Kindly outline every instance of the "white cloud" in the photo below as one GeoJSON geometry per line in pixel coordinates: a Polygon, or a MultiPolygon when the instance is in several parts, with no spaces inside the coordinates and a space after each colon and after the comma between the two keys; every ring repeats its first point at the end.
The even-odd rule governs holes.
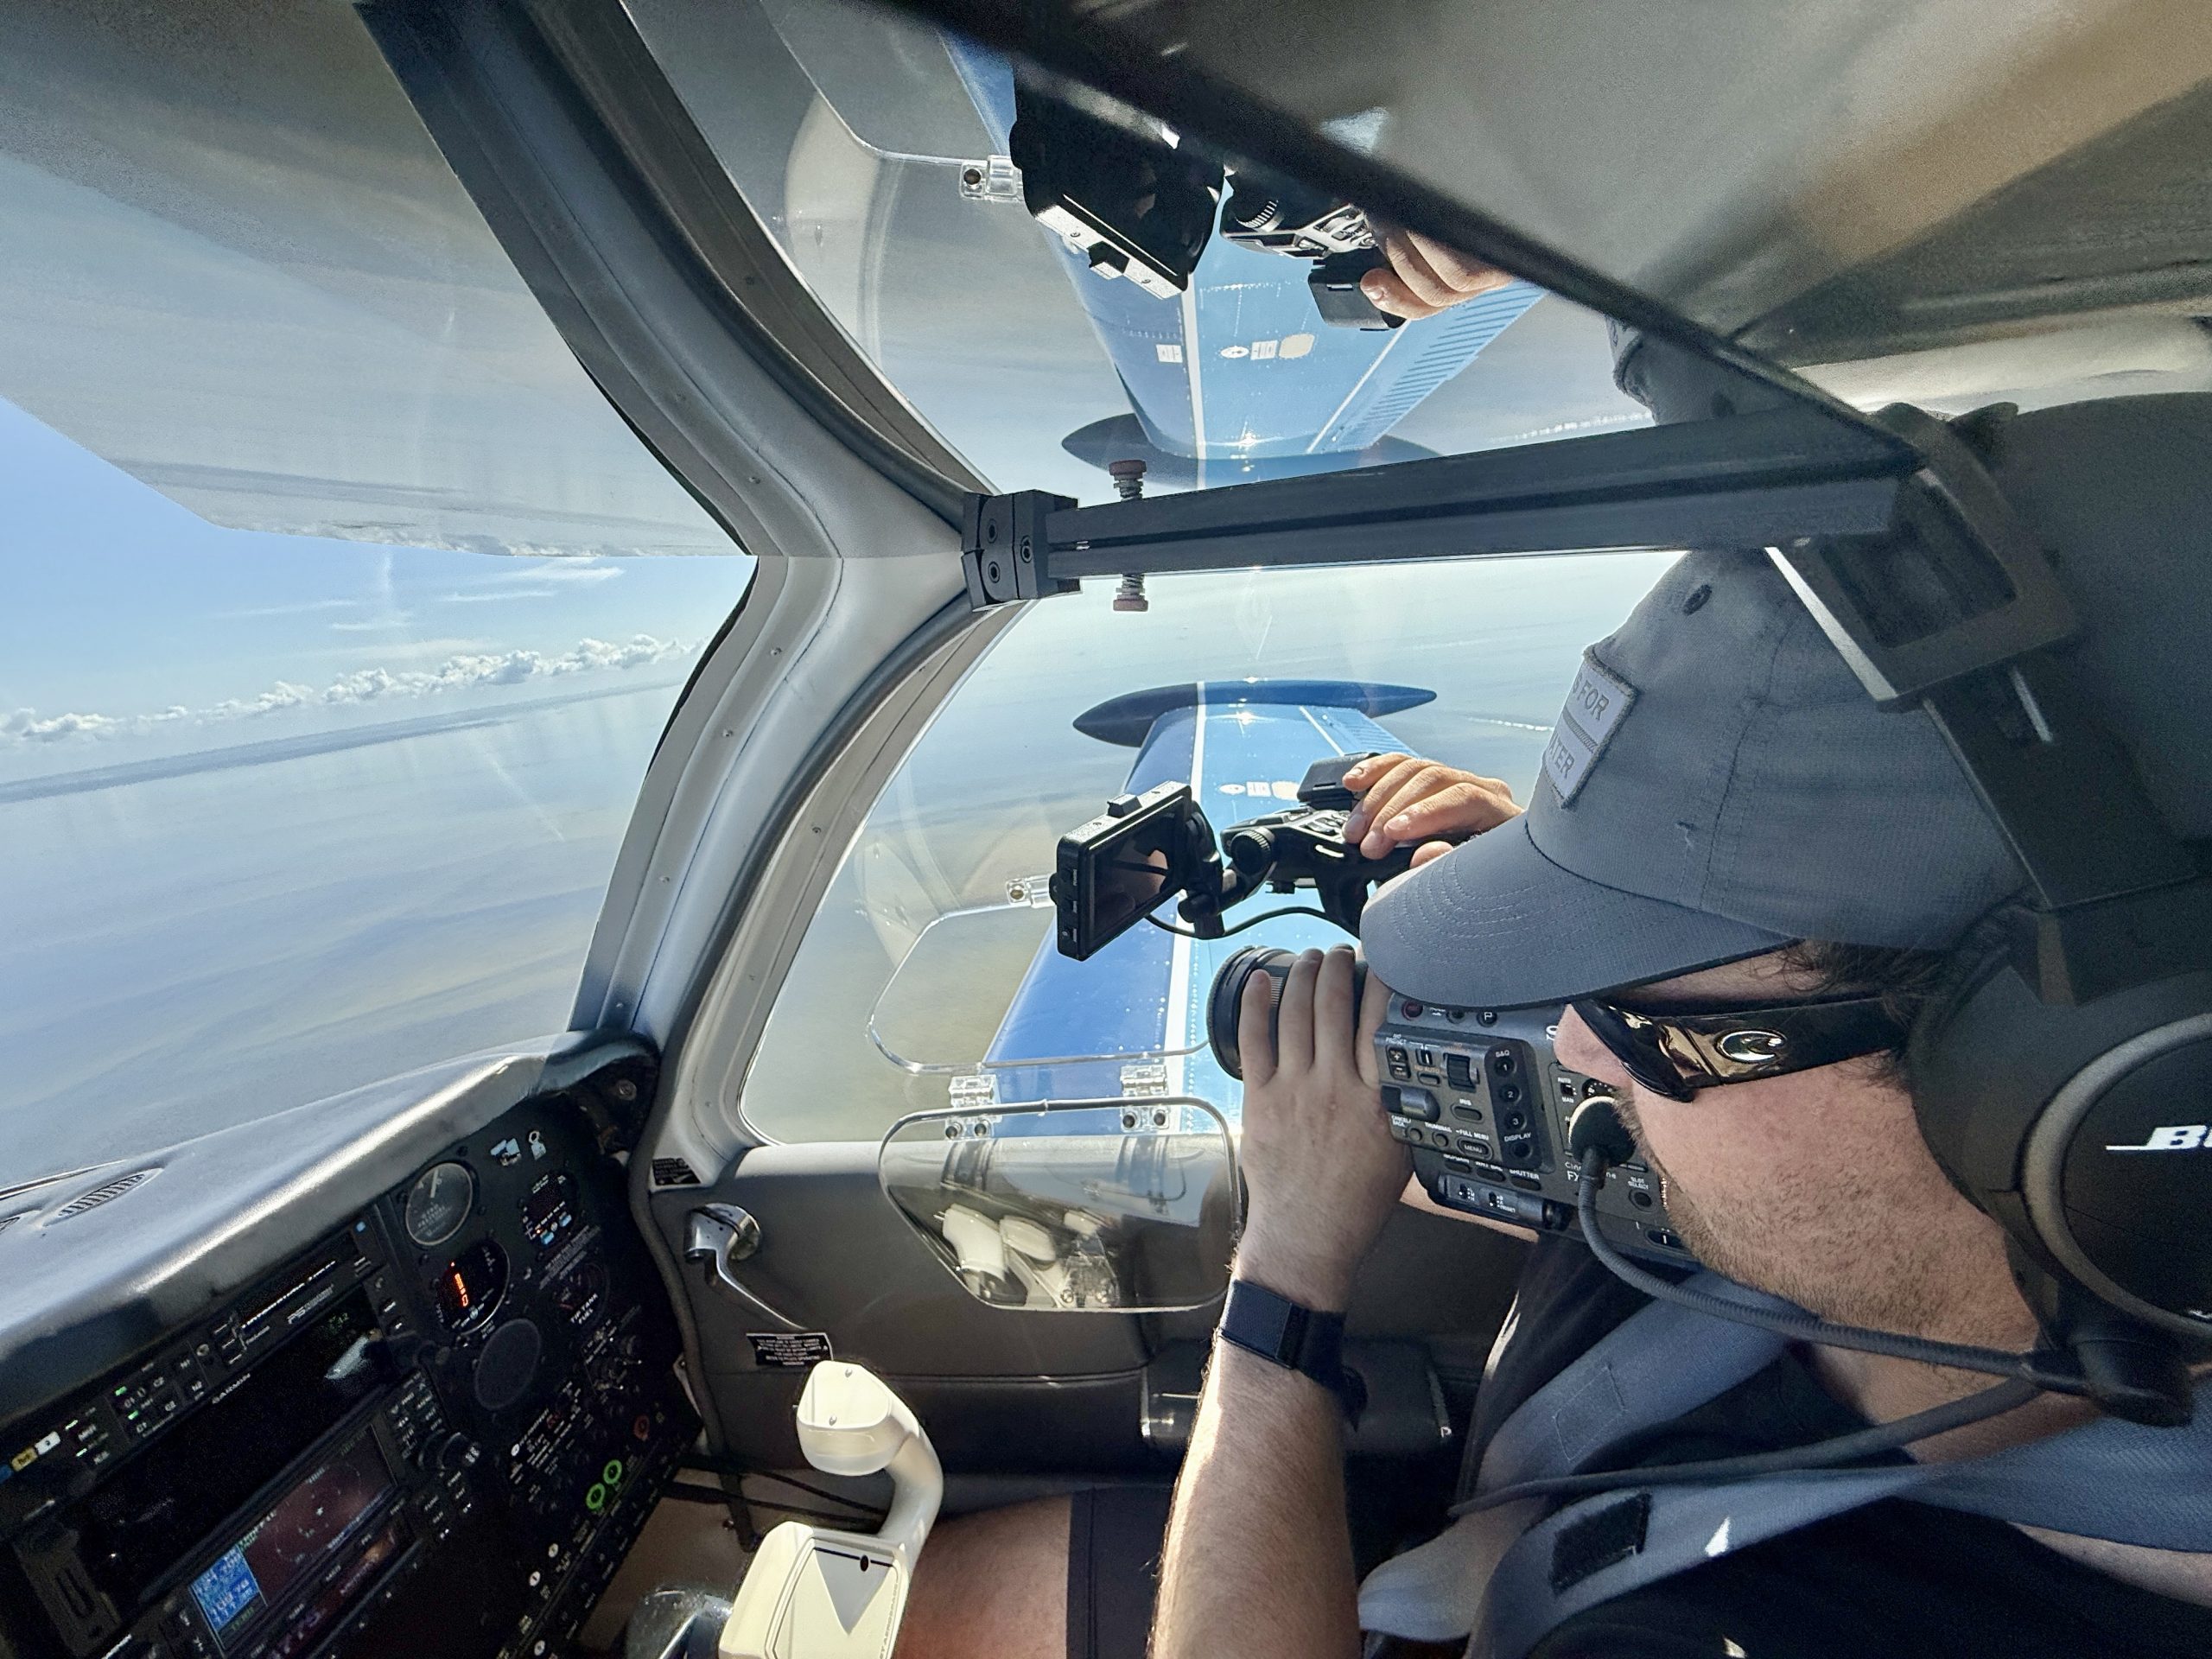
{"type": "Polygon", "coordinates": [[[31,709],[20,709],[0,722],[0,738],[18,743],[41,744],[61,741],[78,737],[100,737],[112,734],[123,729],[126,722],[99,714],[65,714],[41,720],[31,709]]]}
{"type": "Polygon", "coordinates": [[[334,631],[353,632],[378,632],[408,626],[412,620],[411,613],[401,612],[386,616],[365,620],[333,621],[327,626],[334,631]]]}
{"type": "Polygon", "coordinates": [[[589,557],[536,561],[527,566],[493,575],[479,583],[441,595],[441,603],[481,603],[554,598],[563,590],[582,585],[594,585],[618,579],[626,573],[620,563],[589,557]]]}
{"type": "Polygon", "coordinates": [[[120,717],[88,712],[42,716],[27,708],[0,717],[0,746],[15,747],[145,733],[176,722],[213,725],[309,708],[384,704],[410,698],[659,665],[683,658],[690,647],[641,632],[619,644],[587,638],[566,652],[553,656],[526,649],[457,652],[431,669],[372,667],[345,672],[321,689],[283,679],[254,697],[228,699],[197,710],[174,704],[158,714],[120,717]]]}
{"type": "Polygon", "coordinates": [[[617,563],[594,560],[550,562],[513,573],[508,579],[518,582],[550,582],[559,583],[597,583],[618,578],[625,574],[624,568],[617,563]]]}
{"type": "Polygon", "coordinates": [[[372,602],[368,598],[328,598],[232,610],[214,613],[219,620],[251,619],[295,616],[353,609],[372,602]]]}

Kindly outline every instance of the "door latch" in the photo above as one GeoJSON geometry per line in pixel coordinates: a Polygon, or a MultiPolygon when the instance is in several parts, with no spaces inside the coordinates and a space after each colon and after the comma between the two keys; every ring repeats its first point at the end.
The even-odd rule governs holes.
{"type": "Polygon", "coordinates": [[[684,1253],[687,1260],[709,1262],[709,1281],[787,1330],[800,1331],[806,1327],[773,1308],[738,1279],[731,1263],[753,1256],[760,1246],[762,1233],[758,1219],[740,1205],[715,1202],[695,1208],[690,1214],[684,1253]]]}

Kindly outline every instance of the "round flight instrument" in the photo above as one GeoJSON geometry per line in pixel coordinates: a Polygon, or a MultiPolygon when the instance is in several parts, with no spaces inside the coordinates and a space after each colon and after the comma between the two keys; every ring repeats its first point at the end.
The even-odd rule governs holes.
{"type": "Polygon", "coordinates": [[[410,1190],[404,1206],[404,1223],[407,1234],[416,1244],[427,1247],[442,1243],[459,1230],[469,1215],[474,1197],[475,1183],[472,1171],[463,1164],[448,1160],[433,1166],[419,1177],[410,1190]]]}
{"type": "Polygon", "coordinates": [[[509,1268],[507,1255],[494,1240],[482,1237],[448,1264],[438,1280],[437,1290],[442,1315],[448,1329],[457,1333],[469,1332],[489,1319],[508,1283],[509,1268]]]}

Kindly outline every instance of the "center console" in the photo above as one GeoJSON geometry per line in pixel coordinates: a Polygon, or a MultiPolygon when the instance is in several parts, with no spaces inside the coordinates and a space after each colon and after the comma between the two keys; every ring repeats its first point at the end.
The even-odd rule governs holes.
{"type": "Polygon", "coordinates": [[[526,1102],[432,1160],[304,1254],[125,1369],[0,1433],[0,1655],[14,1659],[318,1659],[337,1655],[515,1659],[560,1652],[611,1577],[697,1427],[672,1369],[680,1344],[660,1287],[626,1217],[620,1169],[602,1154],[589,1119],[564,1096],[526,1102]]]}

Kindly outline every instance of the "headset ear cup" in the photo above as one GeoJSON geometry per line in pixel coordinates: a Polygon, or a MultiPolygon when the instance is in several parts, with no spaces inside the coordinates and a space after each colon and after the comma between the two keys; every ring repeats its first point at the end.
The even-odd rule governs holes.
{"type": "Polygon", "coordinates": [[[2212,1188],[2212,1119],[2203,1079],[2212,1077],[2212,973],[2177,976],[2075,1007],[2044,1005],[1994,946],[1963,951],[1955,983],[1925,1006],[1909,1039],[1906,1065],[1921,1133],[1941,1166],[1968,1200],[1998,1220],[2031,1262],[2139,1320],[2200,1342],[2212,1336],[2212,1231],[2200,1221],[2212,1188]]]}
{"type": "Polygon", "coordinates": [[[1979,1004],[1990,984],[2011,970],[2002,925],[1986,918],[1961,940],[1941,982],[1929,995],[1916,1016],[1906,1042],[1903,1066],[1923,1140],[1961,1195],[2003,1224],[2016,1247],[2048,1273],[2062,1271],[2037,1237],[2016,1192],[2019,1146],[2032,1122],[2032,1106],[2020,1098],[1992,1098],[1990,1066],[1980,1051],[1991,1020],[1979,1004]]]}

